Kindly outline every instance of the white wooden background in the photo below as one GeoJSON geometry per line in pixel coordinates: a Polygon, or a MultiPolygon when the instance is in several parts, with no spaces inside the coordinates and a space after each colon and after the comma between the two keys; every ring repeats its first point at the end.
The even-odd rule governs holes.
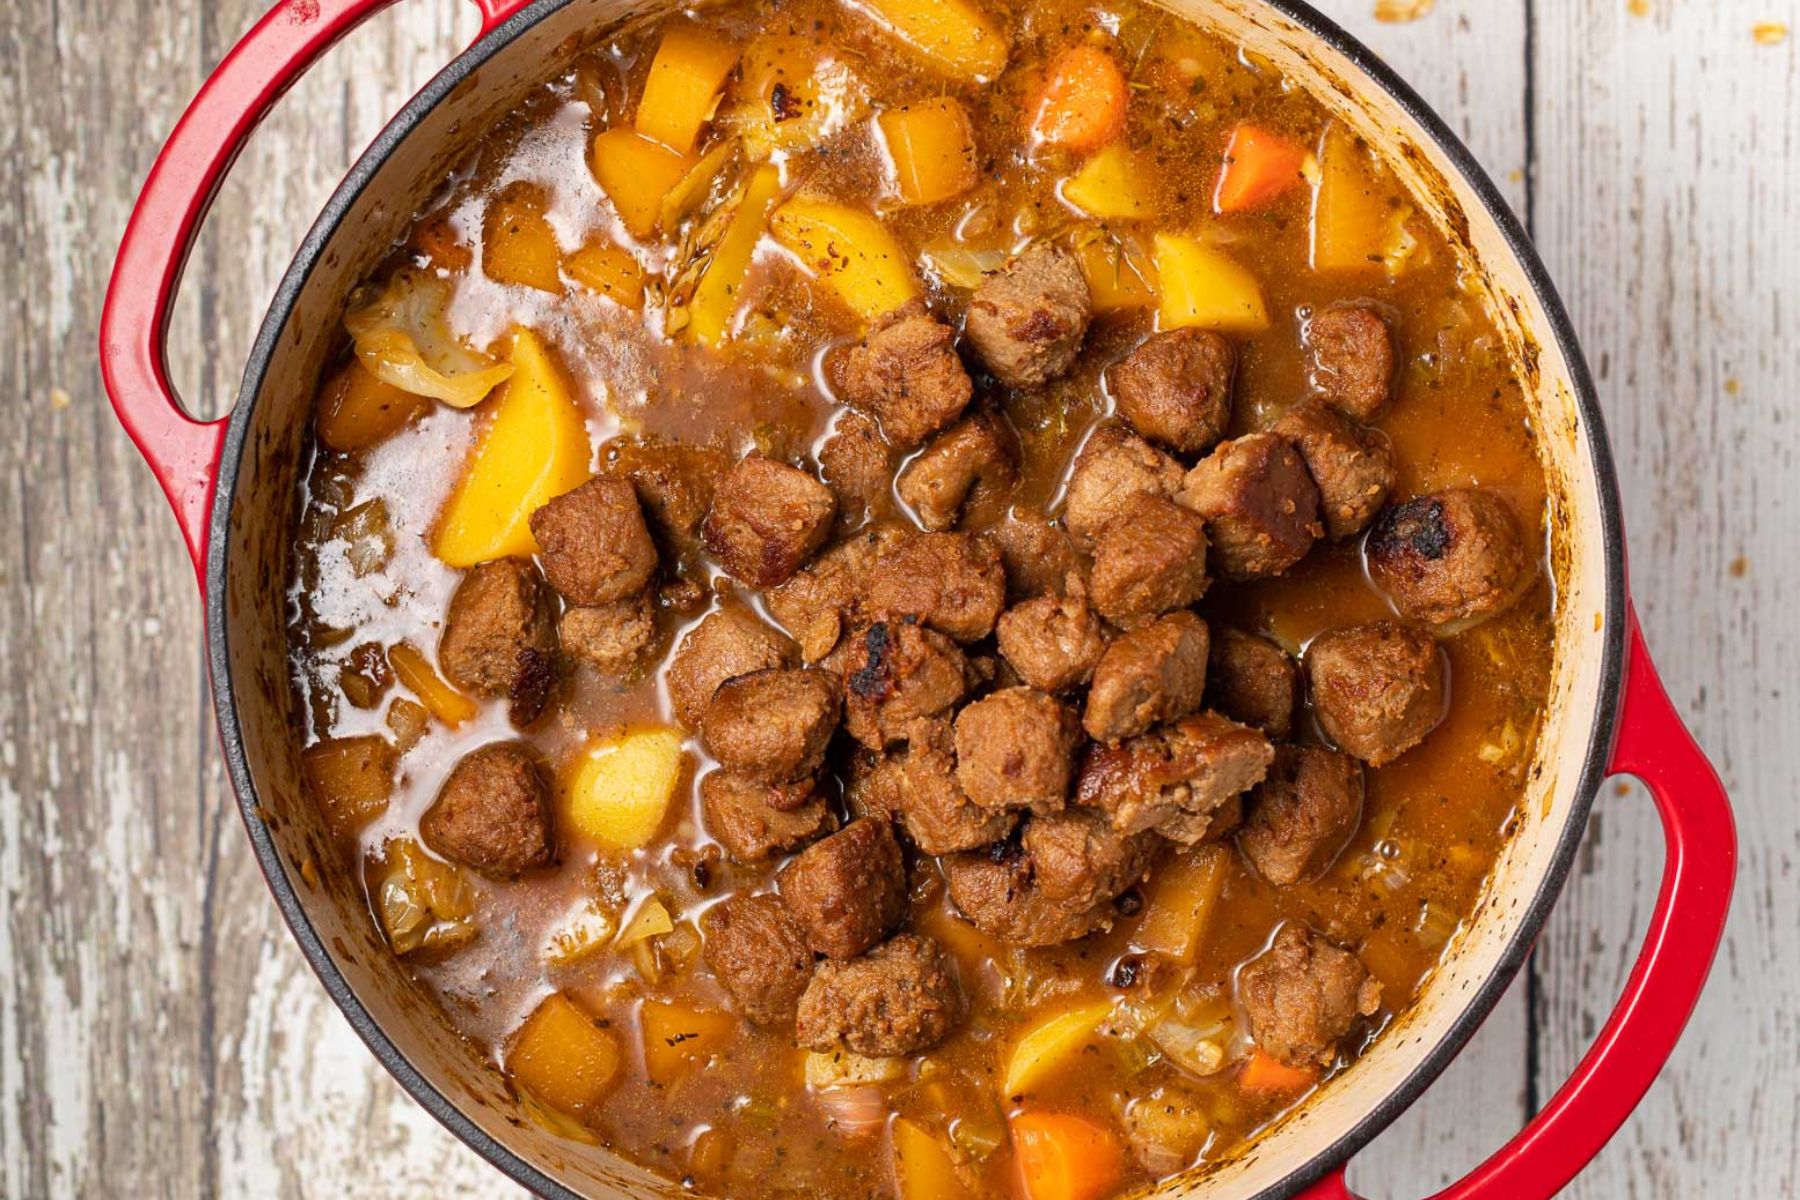
{"type": "MultiPolygon", "coordinates": [[[[411,1104],[371,1060],[313,981],[268,901],[222,778],[201,665],[199,606],[172,518],[109,412],[95,367],[95,329],[105,276],[137,182],[194,87],[259,11],[264,0],[9,0],[0,6],[0,520],[0,1197],[430,1197],[505,1195],[494,1174],[411,1104]]],[[[1444,0],[1411,24],[1377,21],[1377,0],[1327,0],[1323,8],[1368,40],[1449,117],[1529,221],[1593,358],[1623,478],[1637,599],[1668,685],[1735,792],[1743,836],[1742,882],[1728,941],[1694,1027],[1640,1112],[1569,1194],[1582,1198],[1791,1197],[1800,1186],[1800,808],[1793,795],[1800,764],[1800,427],[1800,106],[1795,39],[1756,38],[1754,26],[1797,18],[1792,0],[1444,0]]],[[[1445,1078],[1354,1166],[1352,1184],[1380,1200],[1418,1196],[1450,1180],[1510,1134],[1563,1077],[1611,1006],[1655,894],[1661,843],[1643,796],[1628,787],[1607,792],[1580,864],[1526,977],[1445,1078]]],[[[410,0],[352,37],[301,85],[236,167],[189,273],[171,356],[185,393],[208,413],[229,403],[254,326],[299,236],[348,163],[400,102],[476,29],[472,8],[447,0],[410,0]]]]}

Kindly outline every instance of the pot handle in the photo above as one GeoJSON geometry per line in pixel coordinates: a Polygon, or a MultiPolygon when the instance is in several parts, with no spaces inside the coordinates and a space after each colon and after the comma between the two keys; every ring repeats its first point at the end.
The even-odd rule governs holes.
{"type": "MultiPolygon", "coordinates": [[[[1660,814],[1667,846],[1663,880],[1644,944],[1610,1019],[1566,1083],[1517,1137],[1460,1181],[1431,1200],[1537,1200],[1554,1196],[1588,1164],[1630,1115],[1668,1059],[1700,995],[1725,925],[1735,875],[1736,833],[1728,798],[1720,779],[1683,724],[1657,676],[1633,608],[1628,609],[1628,656],[1621,693],[1621,719],[1607,773],[1630,773],[1645,783],[1660,814]]],[[[1354,1200],[1340,1167],[1301,1194],[1300,1200],[1354,1200]]]]}
{"type": "MultiPolygon", "coordinates": [[[[152,166],[122,239],[100,320],[100,359],[105,385],[118,417],[151,468],[175,510],[188,549],[204,587],[205,540],[226,420],[200,421],[187,414],[176,397],[165,366],[168,315],[196,234],[223,178],[254,128],[295,80],[336,41],[393,0],[280,0],[231,50],[203,85],[177,124],[152,166]]],[[[483,15],[483,35],[527,4],[527,0],[474,0],[483,15]]]]}

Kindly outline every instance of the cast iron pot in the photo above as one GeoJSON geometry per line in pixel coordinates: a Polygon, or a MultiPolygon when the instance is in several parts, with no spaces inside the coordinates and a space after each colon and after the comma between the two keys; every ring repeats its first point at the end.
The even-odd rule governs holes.
{"type": "MultiPolygon", "coordinates": [[[[102,368],[117,413],[168,492],[195,560],[205,598],[207,649],[223,748],[252,845],[275,900],[323,985],[373,1052],[416,1100],[511,1179],[546,1197],[638,1197],[679,1190],[605,1151],[557,1137],[525,1119],[497,1072],[458,1037],[393,960],[346,871],[302,872],[300,864],[333,862],[331,840],[300,787],[283,610],[311,394],[350,287],[371,269],[458,156],[468,131],[479,131],[570,58],[584,37],[670,0],[481,0],[483,35],[403,109],[352,169],[306,237],[260,329],[233,415],[207,424],[185,416],[171,390],[164,363],[167,316],[185,258],[219,180],[257,120],[322,50],[391,0],[281,0],[207,80],[153,167],[122,243],[102,322],[102,368]]],[[[1287,1119],[1202,1177],[1168,1180],[1159,1195],[1345,1200],[1344,1164],[1424,1090],[1472,1035],[1523,963],[1561,888],[1603,779],[1624,771],[1647,783],[1668,835],[1664,880],[1645,944],[1614,1013],[1568,1082],[1519,1136],[1441,1197],[1534,1200],[1566,1185],[1619,1127],[1661,1069],[1695,1004],[1721,935],[1734,874],[1735,840],[1727,796],[1658,684],[1629,602],[1615,474],[1591,380],[1564,310],[1521,228],[1466,149],[1418,97],[1367,50],[1298,0],[1171,0],[1170,6],[1217,25],[1302,82],[1395,162],[1433,217],[1470,249],[1510,345],[1522,360],[1550,483],[1558,621],[1554,680],[1519,822],[1484,899],[1417,1001],[1363,1058],[1287,1119]]]]}

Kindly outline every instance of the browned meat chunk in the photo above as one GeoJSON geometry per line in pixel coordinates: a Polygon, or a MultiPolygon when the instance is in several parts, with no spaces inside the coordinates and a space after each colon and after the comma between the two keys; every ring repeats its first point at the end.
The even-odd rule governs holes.
{"type": "Polygon", "coordinates": [[[1281,1061],[1295,1067],[1329,1066],[1336,1060],[1338,1044],[1360,1017],[1372,1016],[1379,1009],[1381,989],[1356,957],[1305,927],[1290,923],[1280,928],[1268,950],[1239,971],[1238,992],[1258,1047],[1281,1061]]]}
{"type": "Polygon", "coordinates": [[[1220,832],[1236,820],[1217,824],[1211,818],[1264,777],[1275,751],[1262,733],[1203,711],[1113,746],[1091,746],[1076,783],[1076,803],[1105,812],[1117,830],[1129,834],[1152,828],[1174,840],[1191,843],[1220,832]]]}
{"type": "Polygon", "coordinates": [[[1075,751],[1081,739],[1080,722],[1073,710],[1049,695],[1027,687],[1014,687],[995,692],[963,708],[955,720],[957,778],[970,800],[994,809],[1027,808],[1043,811],[1061,808],[1068,790],[1075,751]]]}
{"type": "Polygon", "coordinates": [[[552,500],[530,514],[529,525],[538,544],[544,573],[553,587],[573,605],[591,606],[629,598],[645,590],[658,565],[658,556],[632,485],[622,479],[600,476],[552,500]]]}
{"type": "Polygon", "coordinates": [[[999,521],[982,531],[980,536],[998,548],[1006,575],[1009,597],[1019,599],[1062,594],[1071,576],[1078,576],[1085,570],[1067,532],[1038,510],[1013,506],[999,521]]]}
{"type": "Polygon", "coordinates": [[[1322,729],[1340,749],[1376,766],[1385,765],[1421,742],[1440,723],[1446,708],[1447,687],[1445,659],[1429,633],[1390,620],[1321,633],[1307,648],[1305,664],[1314,710],[1322,729]]]}
{"type": "Polygon", "coordinates": [[[811,780],[769,785],[722,769],[705,775],[700,786],[703,822],[708,833],[720,843],[735,862],[752,863],[795,850],[836,829],[836,819],[811,780]]]}
{"type": "Polygon", "coordinates": [[[1384,511],[1371,531],[1366,548],[1370,575],[1405,617],[1435,625],[1474,620],[1502,611],[1517,598],[1532,578],[1533,565],[1518,521],[1507,503],[1493,493],[1478,489],[1453,489],[1409,500],[1384,511]]]}
{"type": "Polygon", "coordinates": [[[758,619],[747,607],[729,603],[706,617],[683,637],[665,672],[665,680],[674,714],[687,730],[698,729],[701,715],[719,685],[729,678],[789,664],[794,649],[784,636],[758,619]]]}
{"type": "Polygon", "coordinates": [[[1210,639],[1205,621],[1186,611],[1174,613],[1121,636],[1110,645],[1096,666],[1082,722],[1089,735],[1102,742],[1114,742],[1146,731],[1155,724],[1184,716],[1199,708],[1204,695],[1210,639]]]}
{"type": "Polygon", "coordinates": [[[900,474],[895,486],[901,499],[913,510],[924,529],[935,531],[951,530],[966,514],[972,523],[984,523],[998,514],[1018,477],[1018,449],[1016,438],[1000,414],[983,411],[967,417],[934,439],[900,474]]]}
{"type": "Polygon", "coordinates": [[[859,741],[876,751],[906,736],[907,727],[914,721],[944,713],[964,695],[973,682],[970,665],[956,644],[942,634],[908,621],[873,623],[854,635],[843,665],[846,728],[859,741]]]}
{"type": "Polygon", "coordinates": [[[882,756],[861,751],[853,761],[845,799],[857,816],[876,815],[897,820],[920,851],[935,855],[974,849],[1004,838],[1016,823],[1016,814],[981,807],[971,802],[956,779],[951,727],[947,719],[938,718],[915,723],[909,730],[905,747],[882,756]]]}
{"type": "Polygon", "coordinates": [[[420,820],[419,830],[427,846],[440,855],[496,878],[507,878],[550,864],[556,856],[550,787],[544,771],[530,751],[522,744],[498,743],[484,746],[464,756],[454,767],[436,799],[420,820]]]}
{"type": "Polygon", "coordinates": [[[1179,500],[1205,518],[1217,573],[1233,581],[1247,581],[1281,574],[1301,560],[1324,531],[1319,519],[1319,492],[1297,451],[1285,438],[1265,431],[1222,443],[1186,475],[1179,500]]]}
{"type": "Polygon", "coordinates": [[[823,543],[831,529],[837,503],[830,490],[809,475],[789,465],[752,454],[735,465],[718,484],[711,507],[702,525],[703,543],[729,574],[752,587],[767,588],[787,580],[823,543]]]}
{"type": "Polygon", "coordinates": [[[1068,899],[1056,899],[1035,884],[1037,865],[1023,843],[999,843],[984,851],[946,856],[940,860],[950,897],[959,912],[984,933],[1017,945],[1042,946],[1070,941],[1110,927],[1118,913],[1114,902],[1119,895],[1140,881],[1150,864],[1157,843],[1153,835],[1124,839],[1117,851],[1086,860],[1092,871],[1070,870],[1070,862],[1057,854],[1072,826],[1040,839],[1040,847],[1056,856],[1048,865],[1054,883],[1068,899]]]}
{"type": "Polygon", "coordinates": [[[647,592],[626,599],[594,606],[566,608],[559,622],[559,635],[563,651],[576,658],[590,663],[606,675],[624,676],[637,666],[656,639],[654,612],[647,592]]]}
{"type": "Polygon", "coordinates": [[[645,521],[666,551],[680,557],[691,557],[700,553],[699,527],[711,503],[714,483],[730,465],[730,459],[719,450],[682,442],[616,440],[603,448],[603,471],[628,480],[636,493],[645,521]]]}
{"type": "Polygon", "coordinates": [[[464,576],[450,601],[438,647],[439,663],[451,683],[477,695],[509,697],[511,720],[523,726],[536,719],[547,700],[556,646],[554,600],[534,565],[520,559],[501,559],[473,566],[464,576]]]}
{"type": "Polygon", "coordinates": [[[1292,407],[1272,427],[1272,431],[1290,440],[1298,451],[1320,493],[1320,515],[1328,537],[1341,540],[1361,531],[1386,501],[1395,481],[1395,467],[1389,442],[1380,432],[1358,428],[1323,402],[1312,400],[1292,407]]]}
{"type": "Polygon", "coordinates": [[[1183,484],[1181,464],[1122,427],[1109,425],[1095,431],[1075,458],[1067,487],[1062,521],[1079,548],[1090,550],[1103,527],[1127,508],[1132,500],[1141,496],[1174,497],[1183,484]]]}
{"type": "Polygon", "coordinates": [[[720,684],[702,712],[701,731],[706,749],[724,768],[763,782],[778,783],[809,776],[819,768],[841,712],[837,682],[821,670],[772,668],[730,678],[720,684]]]}
{"type": "Polygon", "coordinates": [[[1103,624],[1088,602],[1078,579],[1065,596],[1045,595],[1016,604],[999,618],[996,630],[999,651],[1026,684],[1050,693],[1087,683],[1109,642],[1103,624]]]}
{"type": "Polygon", "coordinates": [[[878,1057],[910,1056],[931,1049],[943,1041],[966,1016],[968,1004],[955,974],[935,940],[914,934],[900,934],[864,955],[845,962],[826,961],[819,966],[799,1003],[796,1037],[798,1045],[825,1053],[842,1046],[857,1054],[878,1057]]]}
{"type": "Polygon", "coordinates": [[[1348,416],[1365,421],[1374,419],[1388,402],[1394,367],[1394,352],[1390,332],[1382,318],[1366,306],[1348,305],[1315,312],[1306,322],[1303,335],[1309,385],[1316,394],[1348,416]]]}
{"type": "Polygon", "coordinates": [[[911,533],[895,525],[879,525],[859,531],[818,555],[810,565],[764,595],[769,611],[797,639],[804,662],[816,663],[830,654],[860,609],[868,578],[880,556],[911,533]]]}
{"type": "Polygon", "coordinates": [[[1110,621],[1128,628],[1175,609],[1184,608],[1201,598],[1209,583],[1206,566],[1207,540],[1204,523],[1198,515],[1170,500],[1147,496],[1137,498],[1114,520],[1103,528],[1096,544],[1090,585],[1095,608],[1110,621]]]}
{"type": "Polygon", "coordinates": [[[1073,362],[1084,340],[1091,313],[1091,301],[1085,277],[1073,255],[1052,243],[1036,243],[985,280],[971,296],[963,332],[991,373],[1010,387],[1035,387],[1063,374],[1073,362]]]}
{"type": "Polygon", "coordinates": [[[882,554],[866,581],[866,610],[881,619],[911,617],[961,642],[975,641],[989,634],[1005,604],[1005,575],[998,551],[990,542],[961,533],[927,533],[905,538],[882,554]]]}
{"type": "Polygon", "coordinates": [[[1291,736],[1298,689],[1298,671],[1295,662],[1281,648],[1265,638],[1226,627],[1216,631],[1210,652],[1207,682],[1207,703],[1233,720],[1256,727],[1275,740],[1284,741],[1291,736]]]}
{"type": "Polygon", "coordinates": [[[1120,414],[1144,437],[1185,455],[1203,454],[1226,435],[1232,415],[1232,383],[1237,356],[1230,342],[1215,332],[1194,328],[1183,328],[1153,334],[1112,369],[1108,381],[1120,414]]]}
{"type": "Polygon", "coordinates": [[[928,313],[922,301],[914,301],[876,322],[862,342],[842,355],[836,383],[844,402],[877,418],[887,441],[900,450],[910,450],[960,416],[972,395],[972,383],[956,351],[954,331],[928,313]]]}
{"type": "Polygon", "coordinates": [[[839,522],[846,528],[858,527],[867,519],[885,516],[892,509],[891,486],[893,475],[893,455],[874,420],[854,410],[845,410],[838,416],[832,431],[817,451],[821,478],[836,498],[839,522]]]}
{"type": "Polygon", "coordinates": [[[1077,809],[1035,816],[1025,825],[1020,844],[1031,867],[1031,885],[1043,898],[1081,910],[1108,903],[1143,876],[1154,852],[1156,837],[1146,833],[1125,834],[1115,829],[1103,815],[1077,809]]]}
{"type": "Polygon", "coordinates": [[[1252,795],[1244,825],[1238,833],[1238,845],[1265,880],[1279,886],[1317,878],[1329,868],[1355,832],[1361,819],[1364,796],[1363,766],[1356,759],[1319,747],[1284,747],[1278,750],[1268,775],[1252,795]]]}
{"type": "Polygon", "coordinates": [[[814,974],[815,960],[801,930],[778,895],[763,894],[752,896],[735,896],[709,909],[700,920],[704,940],[703,955],[706,966],[732,996],[739,1013],[754,1023],[781,1027],[793,1023],[800,1000],[814,974]]]}
{"type": "Polygon", "coordinates": [[[906,878],[899,844],[887,819],[862,818],[800,852],[776,877],[781,894],[813,951],[841,960],[854,957],[880,941],[903,919],[906,902],[906,878]]]}

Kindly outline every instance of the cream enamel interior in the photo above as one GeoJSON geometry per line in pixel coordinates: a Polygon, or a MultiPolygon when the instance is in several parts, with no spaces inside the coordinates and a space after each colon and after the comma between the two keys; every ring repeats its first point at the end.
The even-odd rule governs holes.
{"type": "MultiPolygon", "coordinates": [[[[301,793],[287,672],[284,591],[296,504],[296,475],[314,383],[349,289],[376,263],[460,152],[460,137],[483,128],[567,60],[590,35],[663,5],[615,0],[572,0],[545,15],[449,90],[388,155],[325,239],[280,328],[265,328],[268,361],[247,409],[235,484],[213,535],[214,579],[223,560],[226,664],[221,717],[238,725],[248,779],[288,881],[319,941],[372,1021],[422,1077],[476,1126],[556,1182],[579,1194],[613,1197],[680,1193],[613,1155],[545,1132],[522,1115],[501,1080],[394,964],[348,874],[340,870],[318,814],[301,793]]],[[[1219,28],[1309,87],[1398,163],[1424,205],[1453,229],[1465,229],[1474,263],[1493,295],[1499,322],[1529,367],[1534,414],[1552,486],[1559,605],[1556,673],[1527,799],[1490,890],[1420,1000],[1364,1057],[1305,1106],[1198,1181],[1170,1181],[1162,1193],[1225,1200],[1289,1193],[1302,1167],[1314,1166],[1419,1071],[1499,970],[1585,805],[1583,772],[1595,728],[1609,722],[1605,648],[1618,640],[1603,527],[1607,499],[1595,468],[1598,431],[1583,426],[1572,368],[1549,333],[1550,321],[1506,238],[1448,156],[1354,63],[1284,16],[1249,0],[1164,0],[1172,9],[1219,28]]]]}

